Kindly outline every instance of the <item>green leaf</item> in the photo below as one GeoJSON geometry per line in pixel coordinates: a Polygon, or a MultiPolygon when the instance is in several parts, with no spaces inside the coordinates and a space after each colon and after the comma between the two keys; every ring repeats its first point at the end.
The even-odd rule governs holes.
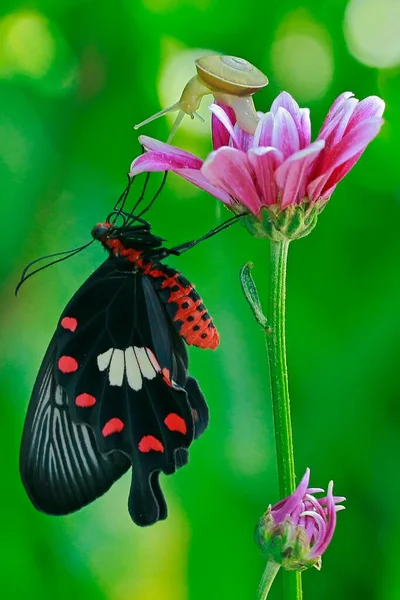
{"type": "Polygon", "coordinates": [[[251,270],[253,267],[253,262],[248,262],[241,268],[240,277],[242,289],[246,299],[249,304],[255,318],[258,323],[264,330],[268,329],[267,319],[264,314],[262,308],[256,286],[251,274],[251,270]]]}

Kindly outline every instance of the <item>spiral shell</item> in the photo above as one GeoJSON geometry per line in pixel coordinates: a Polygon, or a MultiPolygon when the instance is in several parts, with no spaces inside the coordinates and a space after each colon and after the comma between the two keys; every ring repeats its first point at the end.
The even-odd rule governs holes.
{"type": "Polygon", "coordinates": [[[202,81],[212,90],[217,90],[224,93],[239,96],[247,96],[254,93],[268,84],[268,79],[260,70],[244,59],[238,57],[221,55],[209,55],[196,60],[196,66],[197,72],[202,81]]]}

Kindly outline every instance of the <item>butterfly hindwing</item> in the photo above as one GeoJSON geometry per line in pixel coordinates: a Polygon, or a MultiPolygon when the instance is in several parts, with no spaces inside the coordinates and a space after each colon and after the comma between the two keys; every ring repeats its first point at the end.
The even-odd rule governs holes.
{"type": "Polygon", "coordinates": [[[70,417],[66,393],[56,382],[54,373],[55,369],[56,341],[54,337],[42,363],[32,394],[25,423],[21,447],[20,462],[21,478],[32,502],[40,510],[49,514],[67,514],[81,508],[106,492],[111,486],[130,466],[130,460],[120,452],[106,455],[99,453],[91,427],[74,423],[70,417]]]}

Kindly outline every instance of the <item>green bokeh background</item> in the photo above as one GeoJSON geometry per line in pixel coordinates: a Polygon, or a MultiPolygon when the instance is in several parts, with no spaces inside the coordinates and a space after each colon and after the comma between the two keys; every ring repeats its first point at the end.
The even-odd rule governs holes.
{"type": "MultiPolygon", "coordinates": [[[[253,599],[265,562],[252,540],[255,523],[268,504],[278,499],[268,372],[263,338],[241,294],[238,273],[244,262],[251,260],[262,300],[267,301],[269,243],[251,238],[239,225],[169,262],[196,283],[221,333],[221,347],[214,353],[190,348],[191,373],[199,379],[211,409],[209,431],[192,446],[190,465],[162,482],[168,498],[169,520],[142,531],[131,523],[126,508],[129,477],[124,477],[106,496],[76,514],[61,519],[40,514],[30,505],[18,477],[18,449],[25,411],[38,368],[63,306],[105,255],[97,246],[30,279],[17,299],[12,294],[23,266],[35,257],[79,246],[89,239],[91,227],[106,216],[125,185],[125,172],[140,149],[132,125],[165,106],[165,96],[178,99],[186,73],[194,73],[192,49],[201,55],[202,49],[245,57],[268,74],[271,84],[254,98],[258,109],[265,111],[282,87],[293,93],[302,106],[310,106],[315,135],[334,97],[348,88],[360,98],[375,93],[387,100],[386,125],[354,170],[338,188],[313,233],[290,247],[288,287],[288,347],[297,475],[310,466],[313,486],[324,486],[334,478],[336,492],[349,498],[333,541],[325,555],[323,570],[304,573],[305,600],[362,599],[390,600],[400,598],[399,540],[399,315],[400,295],[399,268],[400,174],[398,164],[400,86],[396,60],[384,68],[367,66],[345,41],[347,0],[317,0],[262,3],[233,0],[158,0],[99,2],[76,0],[33,0],[25,5],[3,0],[0,9],[0,163],[2,231],[1,446],[2,515],[0,563],[4,598],[112,600],[253,599]]],[[[154,231],[174,245],[201,235],[228,216],[215,200],[172,175],[150,214],[154,231]]],[[[209,126],[187,121],[173,141],[203,157],[210,150],[209,126]]],[[[171,121],[162,118],[143,131],[165,141],[171,121]]],[[[380,20],[364,14],[367,32],[380,20]]],[[[279,578],[270,598],[281,598],[279,578]]]]}

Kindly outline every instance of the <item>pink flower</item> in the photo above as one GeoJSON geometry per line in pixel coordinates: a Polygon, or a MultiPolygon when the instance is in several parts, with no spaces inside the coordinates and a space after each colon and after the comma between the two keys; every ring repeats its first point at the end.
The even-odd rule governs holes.
{"type": "Polygon", "coordinates": [[[336,513],[345,508],[339,504],[346,498],[333,496],[333,482],[329,482],[327,496],[316,499],[314,494],[325,491],[319,488],[309,488],[310,471],[308,468],[299,485],[292,495],[282,500],[268,509],[261,519],[256,531],[256,538],[264,553],[268,555],[269,559],[281,565],[290,570],[300,570],[313,566],[320,568],[321,564],[321,557],[331,541],[336,527],[336,513]]]}
{"type": "Polygon", "coordinates": [[[218,198],[237,214],[250,213],[260,222],[263,218],[262,209],[266,208],[273,217],[288,208],[306,204],[308,210],[317,207],[319,212],[332,194],[337,184],[357,162],[371,140],[378,134],[383,122],[384,102],[379,97],[371,96],[359,102],[349,91],[341,94],[335,101],[330,109],[316,141],[311,142],[311,127],[309,109],[301,109],[288,93],[282,92],[274,101],[269,112],[262,114],[254,135],[248,134],[238,126],[232,109],[216,104],[211,105],[213,150],[204,162],[194,155],[175,147],[146,136],[140,136],[140,142],[148,152],[133,161],[130,172],[132,176],[144,171],[172,171],[218,198]]]}

